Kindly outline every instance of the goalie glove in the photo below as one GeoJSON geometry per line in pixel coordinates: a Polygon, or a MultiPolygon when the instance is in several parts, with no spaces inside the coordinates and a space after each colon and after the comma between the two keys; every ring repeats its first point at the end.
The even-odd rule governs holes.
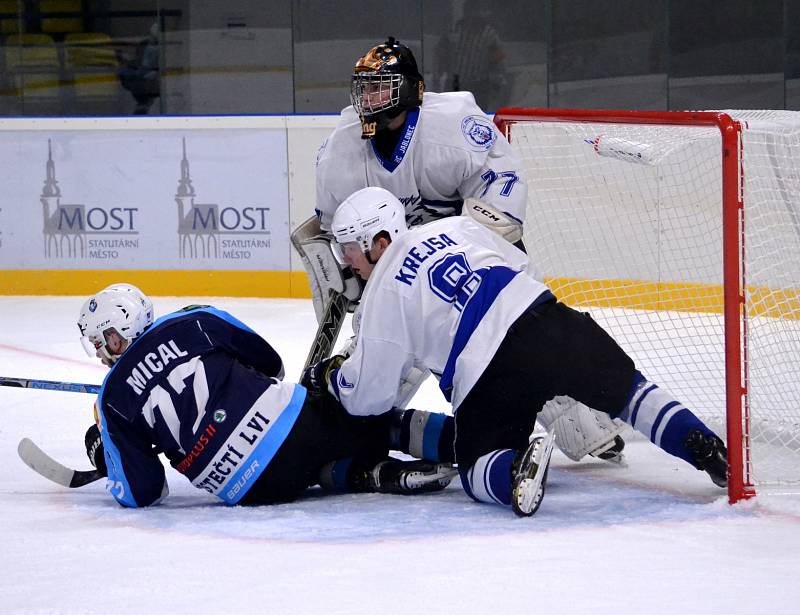
{"type": "Polygon", "coordinates": [[[96,468],[103,476],[107,476],[107,468],[104,456],[104,448],[99,428],[95,423],[87,431],[85,435],[85,444],[87,455],[92,466],[96,468]]]}
{"type": "Polygon", "coordinates": [[[507,214],[500,211],[490,204],[480,200],[471,197],[464,200],[462,214],[471,218],[499,235],[505,239],[511,244],[515,244],[521,240],[523,231],[521,223],[507,214]]]}

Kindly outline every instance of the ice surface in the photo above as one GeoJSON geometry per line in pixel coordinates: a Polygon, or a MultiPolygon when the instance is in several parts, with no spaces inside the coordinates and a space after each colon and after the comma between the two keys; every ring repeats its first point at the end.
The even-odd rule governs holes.
{"type": "MultiPolygon", "coordinates": [[[[298,503],[260,508],[228,508],[168,468],[171,494],[162,505],[144,510],[123,510],[97,483],[70,491],[37,476],[16,457],[18,440],[27,435],[52,456],[70,466],[88,470],[82,435],[92,420],[92,397],[84,394],[0,388],[0,521],[3,525],[0,552],[0,612],[157,613],[395,613],[454,614],[491,613],[738,614],[800,613],[800,498],[768,494],[732,507],[705,475],[630,435],[626,468],[593,461],[574,463],[556,452],[543,505],[534,518],[518,519],[506,508],[472,503],[455,484],[442,493],[413,497],[378,495],[324,496],[314,488],[298,503]]],[[[82,353],[75,322],[81,298],[0,297],[0,375],[100,383],[105,369],[82,353]]],[[[285,358],[288,378],[296,378],[313,336],[314,318],[310,301],[288,300],[155,298],[157,314],[191,303],[211,303],[231,312],[267,338],[285,358]]],[[[448,408],[433,384],[425,384],[413,406],[441,410],[448,408]]]]}

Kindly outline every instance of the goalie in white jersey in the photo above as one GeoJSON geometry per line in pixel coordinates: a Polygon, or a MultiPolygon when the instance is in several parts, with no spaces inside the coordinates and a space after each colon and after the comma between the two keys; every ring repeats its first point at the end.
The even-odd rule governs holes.
{"type": "Polygon", "coordinates": [[[327,388],[353,415],[381,414],[396,404],[403,375],[413,366],[439,374],[441,390],[454,407],[456,435],[454,453],[466,492],[476,500],[511,505],[519,515],[533,515],[542,499],[553,436],[530,438],[538,411],[554,396],[565,395],[625,421],[666,451],[709,473],[715,484],[726,486],[726,450],[721,440],[688,409],[637,371],[632,360],[590,316],[559,303],[545,284],[535,278],[525,254],[467,216],[453,217],[408,230],[403,205],[384,188],[365,188],[351,195],[338,209],[332,222],[336,253],[367,283],[362,298],[360,324],[351,356],[336,356],[309,368],[304,381],[317,389],[327,388]]]}
{"type": "Polygon", "coordinates": [[[461,213],[463,200],[469,197],[479,198],[493,207],[521,230],[526,208],[527,186],[520,172],[521,162],[507,141],[477,104],[470,92],[424,93],[424,84],[411,50],[391,37],[386,42],[373,48],[356,63],[352,80],[351,105],[343,110],[336,128],[320,149],[317,160],[317,211],[322,229],[328,231],[337,206],[354,191],[367,186],[388,188],[404,204],[407,224],[413,226],[461,213]]]}
{"type": "Polygon", "coordinates": [[[305,221],[293,234],[292,239],[308,272],[317,319],[321,321],[328,290],[334,290],[354,301],[360,297],[360,285],[346,271],[339,273],[324,239],[329,239],[331,220],[338,206],[354,191],[369,186],[383,187],[396,195],[404,205],[407,224],[413,226],[461,213],[466,198],[479,199],[493,210],[493,223],[502,227],[505,237],[520,247],[527,199],[527,186],[521,172],[521,162],[505,139],[468,92],[435,93],[424,91],[424,83],[411,50],[390,36],[387,41],[371,49],[356,62],[351,84],[351,105],[342,110],[337,127],[320,147],[316,162],[316,217],[305,221]]]}

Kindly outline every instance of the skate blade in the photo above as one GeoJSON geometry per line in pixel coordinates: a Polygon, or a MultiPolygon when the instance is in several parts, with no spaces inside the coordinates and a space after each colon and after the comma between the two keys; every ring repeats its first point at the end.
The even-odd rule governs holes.
{"type": "Polygon", "coordinates": [[[534,463],[537,469],[533,477],[523,479],[515,485],[512,502],[514,512],[519,516],[525,517],[532,516],[538,509],[544,496],[544,485],[555,442],[555,433],[548,433],[539,444],[534,453],[534,463]]]}

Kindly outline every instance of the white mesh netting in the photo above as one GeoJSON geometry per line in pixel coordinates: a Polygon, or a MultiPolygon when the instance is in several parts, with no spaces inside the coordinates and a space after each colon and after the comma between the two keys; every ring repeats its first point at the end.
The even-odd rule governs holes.
{"type": "MultiPolygon", "coordinates": [[[[666,388],[723,435],[725,430],[722,215],[722,148],[719,128],[654,125],[537,121],[532,119],[511,124],[509,135],[513,146],[522,157],[530,191],[524,240],[533,261],[561,300],[590,312],[633,357],[642,373],[666,388]]],[[[800,143],[800,113],[779,111],[728,111],[731,116],[743,122],[744,242],[747,315],[743,323],[751,440],[743,442],[755,485],[800,485],[800,143]]]]}

